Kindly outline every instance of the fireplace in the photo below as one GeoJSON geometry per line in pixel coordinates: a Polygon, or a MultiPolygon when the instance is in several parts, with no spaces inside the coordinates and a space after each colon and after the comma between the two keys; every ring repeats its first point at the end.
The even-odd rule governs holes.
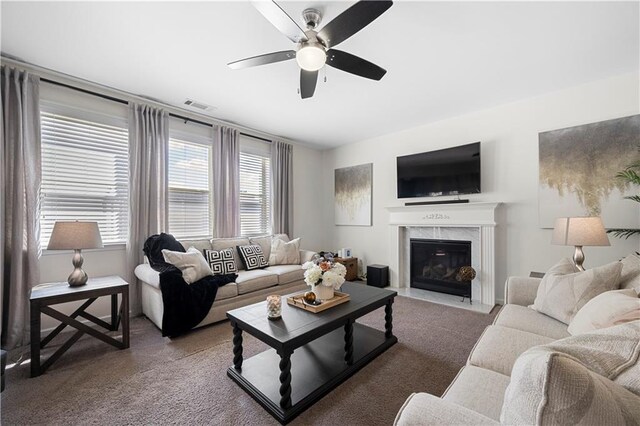
{"type": "Polygon", "coordinates": [[[471,241],[423,239],[410,238],[410,286],[416,288],[456,295],[471,299],[471,281],[462,279],[459,273],[461,267],[471,266],[471,241]]]}

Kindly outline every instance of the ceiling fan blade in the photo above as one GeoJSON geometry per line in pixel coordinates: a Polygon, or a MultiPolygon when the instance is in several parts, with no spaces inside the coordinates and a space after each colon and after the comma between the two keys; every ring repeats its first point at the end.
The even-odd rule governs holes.
{"type": "Polygon", "coordinates": [[[263,1],[252,1],[252,3],[257,10],[273,25],[282,33],[295,43],[308,41],[303,29],[275,2],[270,0],[266,1],[262,0],[263,1]]]}
{"type": "Polygon", "coordinates": [[[346,52],[334,49],[329,49],[327,52],[327,57],[326,64],[343,71],[373,80],[379,80],[386,74],[386,70],[366,60],[346,52]]]}
{"type": "Polygon", "coordinates": [[[300,80],[300,90],[301,98],[304,99],[312,97],[315,91],[316,85],[317,83],[318,71],[308,71],[301,69],[300,80]]]}
{"type": "Polygon", "coordinates": [[[361,0],[345,11],[323,27],[318,33],[317,36],[327,48],[335,46],[344,41],[365,27],[377,18],[392,6],[393,1],[384,1],[372,0],[374,1],[361,0]]]}
{"type": "Polygon", "coordinates": [[[263,65],[289,60],[295,58],[296,52],[292,50],[282,51],[265,54],[236,61],[227,64],[230,68],[235,69],[239,69],[263,65]]]}

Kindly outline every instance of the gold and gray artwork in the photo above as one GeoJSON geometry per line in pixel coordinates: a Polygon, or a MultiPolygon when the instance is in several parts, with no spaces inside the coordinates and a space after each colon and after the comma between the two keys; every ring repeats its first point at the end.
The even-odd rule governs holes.
{"type": "Polygon", "coordinates": [[[372,163],[355,166],[335,169],[335,225],[348,225],[371,226],[372,206],[372,163]]]}
{"type": "Polygon", "coordinates": [[[540,226],[544,228],[552,228],[556,217],[585,216],[601,216],[606,227],[639,227],[640,215],[637,204],[624,199],[623,197],[638,194],[640,188],[633,187],[616,175],[634,162],[640,161],[640,115],[626,117],[545,132],[539,134],[539,210],[540,226]]]}

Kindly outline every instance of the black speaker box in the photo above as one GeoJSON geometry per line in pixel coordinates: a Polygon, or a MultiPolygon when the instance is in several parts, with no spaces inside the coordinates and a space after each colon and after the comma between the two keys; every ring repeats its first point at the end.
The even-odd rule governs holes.
{"type": "Polygon", "coordinates": [[[389,285],[389,270],[388,266],[375,264],[367,265],[367,285],[383,288],[389,285]]]}

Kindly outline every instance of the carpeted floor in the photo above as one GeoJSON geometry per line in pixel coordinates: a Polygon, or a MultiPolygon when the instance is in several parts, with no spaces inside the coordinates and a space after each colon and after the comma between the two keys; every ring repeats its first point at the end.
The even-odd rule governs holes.
{"type": "MultiPolygon", "coordinates": [[[[203,328],[177,339],[164,338],[151,322],[142,317],[132,320],[131,349],[121,351],[85,335],[43,375],[37,378],[29,379],[29,363],[25,362],[7,370],[7,386],[1,397],[1,419],[3,425],[36,424],[74,425],[79,424],[179,424],[276,425],[276,421],[247,394],[225,375],[232,360],[231,328],[228,321],[203,328]]],[[[492,316],[398,296],[394,305],[394,332],[400,341],[293,421],[292,425],[390,425],[402,404],[411,393],[419,391],[440,395],[457,374],[484,328],[494,320],[492,316]]],[[[244,333],[244,352],[247,357],[264,350],[267,346],[244,333]]],[[[380,308],[359,321],[384,330],[384,310],[380,308]]],[[[54,342],[61,344],[64,339],[59,336],[54,342]]]]}

